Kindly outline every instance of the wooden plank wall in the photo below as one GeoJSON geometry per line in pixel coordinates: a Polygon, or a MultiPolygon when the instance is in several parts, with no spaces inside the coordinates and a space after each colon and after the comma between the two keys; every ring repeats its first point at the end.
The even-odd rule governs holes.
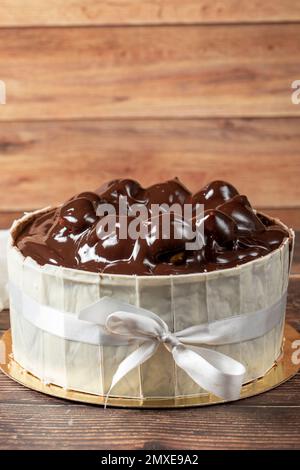
{"type": "Polygon", "coordinates": [[[134,177],[145,185],[177,175],[194,190],[214,178],[228,179],[249,196],[255,206],[293,210],[300,206],[300,106],[291,102],[291,83],[300,78],[300,1],[284,0],[247,1],[169,0],[71,0],[44,2],[40,0],[0,0],[0,80],[5,81],[7,89],[7,104],[0,107],[0,176],[1,188],[0,211],[9,213],[56,203],[84,189],[93,189],[106,180],[117,177],[134,177]]]}

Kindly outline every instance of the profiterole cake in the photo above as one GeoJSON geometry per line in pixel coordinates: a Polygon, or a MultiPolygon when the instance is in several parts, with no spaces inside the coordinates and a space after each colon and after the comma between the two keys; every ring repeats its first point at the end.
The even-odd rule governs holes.
{"type": "MultiPolygon", "coordinates": [[[[248,199],[227,182],[215,180],[194,194],[176,178],[144,189],[138,182],[129,179],[111,181],[93,192],[81,192],[58,207],[43,209],[26,215],[12,226],[8,257],[8,265],[11,290],[11,321],[14,358],[22,367],[42,380],[65,388],[103,396],[109,392],[111,396],[135,398],[165,398],[207,394],[211,391],[194,380],[188,368],[179,367],[172,349],[178,347],[177,335],[181,342],[179,331],[202,326],[211,336],[215,324],[223,320],[230,321],[251,315],[266,315],[270,326],[249,339],[242,331],[239,340],[214,341],[210,338],[202,341],[207,348],[227,356],[245,367],[243,383],[259,378],[271,368],[280,355],[282,346],[286,296],[294,235],[283,223],[253,209],[248,199]],[[76,321],[85,321],[84,312],[102,299],[109,299],[132,307],[133,314],[139,315],[139,309],[150,311],[162,326],[168,328],[168,338],[153,338],[160,342],[151,356],[133,368],[111,389],[112,382],[120,364],[142,344],[143,335],[137,340],[116,345],[93,339],[78,340],[76,321]],[[191,228],[202,228],[203,244],[195,249],[187,249],[187,243],[193,241],[182,226],[179,237],[176,217],[167,210],[173,204],[182,209],[189,204],[193,209],[188,223],[191,228]],[[135,239],[121,237],[121,224],[125,216],[120,213],[120,197],[127,210],[127,226],[136,217],[136,207],[144,207],[144,217],[140,217],[139,229],[146,235],[135,239]],[[170,237],[165,237],[161,230],[152,231],[153,211],[157,204],[163,208],[156,216],[161,223],[168,216],[171,226],[170,237]],[[111,214],[99,212],[99,205],[115,208],[114,229],[107,233],[100,224],[111,214]],[[54,327],[54,316],[75,322],[74,329],[54,327]],[[204,207],[200,223],[196,216],[196,205],[204,207]],[[278,321],[272,321],[272,308],[277,309],[278,321]],[[31,304],[35,314],[28,311],[31,304]]],[[[180,344],[182,350],[187,346],[180,344]]]]}

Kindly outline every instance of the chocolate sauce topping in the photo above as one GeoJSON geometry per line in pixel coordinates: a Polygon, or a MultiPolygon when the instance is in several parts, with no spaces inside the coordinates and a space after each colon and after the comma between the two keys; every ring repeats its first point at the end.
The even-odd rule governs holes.
{"type": "Polygon", "coordinates": [[[102,273],[142,275],[157,275],[182,274],[211,271],[233,267],[263,256],[280,246],[284,239],[290,235],[283,227],[253,210],[246,196],[240,195],[232,185],[223,181],[213,181],[194,195],[176,179],[144,189],[138,182],[131,180],[115,180],[102,186],[94,192],[84,192],[72,198],[60,207],[39,215],[25,227],[15,242],[25,257],[29,256],[41,265],[49,264],[102,273]],[[164,208],[158,214],[154,214],[153,204],[177,204],[181,207],[185,204],[193,204],[194,211],[190,220],[191,227],[195,224],[195,203],[204,204],[204,234],[205,244],[199,249],[186,249],[186,243],[192,241],[184,226],[180,225],[181,236],[176,233],[179,229],[174,213],[164,208]],[[136,239],[124,238],[121,233],[122,216],[119,212],[120,195],[128,211],[127,224],[134,222],[137,215],[135,205],[143,205],[148,209],[140,224],[140,231],[147,234],[136,239]],[[100,204],[110,204],[116,209],[117,217],[111,231],[104,231],[105,226],[112,215],[98,213],[100,204]],[[162,227],[165,217],[171,219],[170,236],[166,239],[161,229],[154,230],[150,218],[155,215],[159,223],[157,227],[162,227]]]}

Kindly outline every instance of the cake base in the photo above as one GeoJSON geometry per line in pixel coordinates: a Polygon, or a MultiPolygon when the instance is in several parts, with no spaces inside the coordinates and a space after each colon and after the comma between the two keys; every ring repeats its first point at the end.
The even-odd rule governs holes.
{"type": "MultiPolygon", "coordinates": [[[[3,352],[3,358],[0,365],[0,370],[6,375],[15,381],[31,389],[51,396],[74,401],[103,406],[106,399],[105,397],[70,390],[66,390],[58,386],[51,384],[46,384],[21,367],[12,357],[12,346],[10,329],[0,338],[0,353],[3,352]]],[[[287,324],[285,325],[283,353],[280,358],[272,368],[261,378],[243,385],[240,399],[242,399],[263,393],[276,387],[293,377],[300,369],[300,363],[295,365],[292,361],[292,356],[296,349],[292,347],[293,342],[300,339],[300,334],[291,326],[287,324]]],[[[212,394],[207,396],[196,396],[160,399],[136,399],[117,397],[109,397],[107,401],[107,406],[133,408],[175,408],[204,406],[223,403],[226,402],[212,394]]]]}

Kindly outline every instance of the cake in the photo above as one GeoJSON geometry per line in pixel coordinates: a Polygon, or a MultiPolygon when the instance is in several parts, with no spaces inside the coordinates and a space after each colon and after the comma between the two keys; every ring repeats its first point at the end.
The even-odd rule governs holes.
{"type": "MultiPolygon", "coordinates": [[[[294,235],[284,224],[254,210],[246,196],[242,195],[230,184],[223,181],[215,181],[193,194],[176,178],[144,189],[138,182],[131,180],[115,180],[102,186],[94,192],[83,192],[73,197],[57,208],[46,208],[26,215],[13,225],[8,253],[8,266],[11,289],[11,322],[14,358],[23,368],[42,380],[69,389],[102,396],[107,395],[128,398],[168,398],[206,395],[213,390],[200,386],[186,362],[183,368],[175,353],[179,331],[201,326],[209,332],[222,323],[258,318],[268,314],[270,325],[248,339],[247,332],[240,333],[240,340],[204,341],[206,351],[214,351],[226,357],[233,368],[240,363],[244,368],[242,384],[263,376],[274,364],[280,355],[282,346],[286,296],[294,235]],[[54,326],[56,316],[80,327],[82,321],[90,318],[91,306],[104,305],[114,313],[113,302],[136,315],[142,315],[145,310],[168,329],[168,338],[159,342],[146,360],[131,369],[116,382],[116,377],[119,365],[143,344],[143,337],[112,344],[89,339],[81,340],[81,333],[68,333],[69,328],[54,326]],[[122,225],[126,217],[127,225],[135,222],[138,209],[143,208],[139,215],[139,232],[144,235],[134,239],[121,237],[122,225]],[[178,217],[168,209],[174,204],[177,208],[191,207],[191,216],[186,225],[178,223],[178,217]],[[202,244],[193,249],[186,248],[191,238],[185,227],[202,229],[202,244]],[[168,237],[158,228],[165,218],[170,224],[170,232],[168,237]],[[198,219],[196,209],[199,205],[205,210],[198,219]],[[104,230],[104,219],[107,226],[113,220],[111,231],[104,230]],[[158,224],[153,231],[153,218],[158,224]],[[120,199],[126,216],[121,212],[120,199]],[[159,204],[161,211],[155,212],[159,204]]],[[[115,316],[111,322],[115,328],[111,336],[122,330],[119,319],[115,316]]],[[[194,349],[201,345],[189,341],[194,349]]],[[[181,352],[187,347],[180,344],[181,352]]]]}

